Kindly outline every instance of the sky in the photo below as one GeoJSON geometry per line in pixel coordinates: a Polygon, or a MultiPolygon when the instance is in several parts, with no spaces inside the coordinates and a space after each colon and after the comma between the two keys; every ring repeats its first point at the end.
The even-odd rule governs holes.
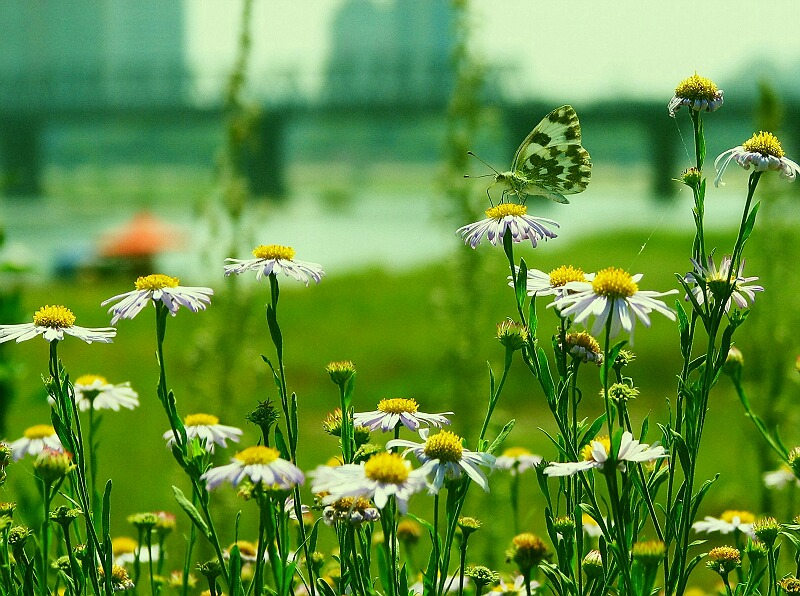
{"type": "MultiPolygon", "coordinates": [[[[550,97],[574,100],[623,96],[652,97],[670,95],[678,82],[695,71],[716,81],[723,89],[725,81],[742,73],[743,66],[770,63],[781,71],[800,65],[800,12],[797,0],[773,0],[769,2],[750,2],[731,0],[585,0],[472,0],[475,54],[487,63],[515,69],[510,91],[523,95],[533,92],[550,97]]],[[[344,0],[254,0],[251,90],[259,92],[259,82],[268,86],[268,71],[293,72],[302,88],[313,89],[319,84],[330,47],[328,32],[333,16],[344,0]]],[[[241,7],[239,0],[184,0],[187,14],[187,56],[192,69],[200,75],[201,86],[211,92],[234,62],[241,7]]],[[[375,0],[384,3],[395,1],[417,2],[426,0],[375,0]]]]}

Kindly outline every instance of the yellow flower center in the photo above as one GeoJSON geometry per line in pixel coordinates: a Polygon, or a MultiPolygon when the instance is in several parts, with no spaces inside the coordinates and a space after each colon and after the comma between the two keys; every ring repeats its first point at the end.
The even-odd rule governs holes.
{"type": "Polygon", "coordinates": [[[131,537],[123,536],[112,538],[112,552],[115,557],[126,554],[134,553],[138,546],[138,542],[131,537]]]}
{"type": "Polygon", "coordinates": [[[782,148],[780,143],[775,135],[769,132],[761,131],[755,134],[742,145],[745,151],[752,152],[757,152],[765,156],[773,156],[779,158],[784,157],[785,153],[782,148]]]}
{"type": "Polygon", "coordinates": [[[485,211],[486,215],[490,218],[496,219],[500,219],[508,215],[515,216],[521,216],[526,214],[527,210],[527,206],[514,203],[501,203],[494,207],[490,208],[485,211]]]}
{"type": "Polygon", "coordinates": [[[586,281],[585,275],[583,271],[570,265],[565,266],[561,266],[553,270],[549,274],[551,286],[556,287],[564,286],[566,283],[574,281],[586,281]]]}
{"type": "Polygon", "coordinates": [[[396,414],[405,413],[416,413],[418,410],[418,404],[414,399],[398,398],[393,398],[391,399],[382,399],[378,405],[378,410],[385,413],[392,413],[396,414]]]}
{"type": "Polygon", "coordinates": [[[30,439],[40,439],[54,435],[55,431],[54,427],[50,425],[41,424],[30,427],[25,430],[23,434],[25,438],[30,439]]]}
{"type": "Polygon", "coordinates": [[[675,89],[675,96],[695,100],[701,99],[714,100],[718,92],[718,88],[710,79],[700,76],[695,74],[681,82],[675,89]]]}
{"type": "Polygon", "coordinates": [[[75,322],[76,318],[72,311],[65,307],[60,305],[47,305],[42,307],[34,313],[33,320],[33,324],[40,327],[61,328],[67,328],[72,326],[75,322]]]}
{"type": "Polygon", "coordinates": [[[112,565],[112,583],[119,585],[126,585],[131,582],[129,575],[127,571],[124,567],[117,565],[112,565]]]}
{"type": "Polygon", "coordinates": [[[536,550],[542,548],[543,544],[540,538],[531,533],[523,533],[513,537],[512,542],[513,546],[518,550],[536,550]]]}
{"type": "Polygon", "coordinates": [[[600,443],[604,447],[606,454],[609,454],[611,450],[611,444],[609,436],[603,436],[605,437],[596,438],[591,441],[589,445],[584,446],[581,452],[584,461],[595,461],[593,454],[593,443],[600,443]]]}
{"type": "Polygon", "coordinates": [[[733,523],[733,519],[738,516],[740,523],[745,524],[753,523],[755,520],[754,514],[748,511],[738,510],[726,510],[721,514],[720,519],[728,523],[733,523]]]}
{"type": "Polygon", "coordinates": [[[593,353],[598,354],[601,352],[601,348],[599,344],[593,336],[586,332],[579,332],[569,333],[566,338],[567,344],[581,347],[593,353]]]}
{"type": "Polygon", "coordinates": [[[629,297],[635,294],[638,290],[638,286],[633,280],[631,275],[625,271],[621,269],[613,267],[609,267],[598,272],[595,277],[592,283],[592,287],[595,294],[602,295],[611,298],[620,298],[629,297]]]}
{"type": "Polygon", "coordinates": [[[463,451],[463,447],[461,437],[449,431],[444,430],[432,436],[429,436],[425,443],[424,452],[429,458],[436,459],[445,462],[455,462],[461,460],[463,451]]]}
{"type": "Polygon", "coordinates": [[[184,420],[184,424],[187,426],[210,426],[217,425],[219,421],[218,417],[212,415],[201,413],[195,413],[197,414],[187,415],[184,420]]]}
{"type": "Polygon", "coordinates": [[[139,277],[135,283],[135,289],[138,290],[149,290],[147,291],[159,290],[167,287],[172,288],[179,286],[179,278],[169,276],[162,274],[151,274],[151,275],[139,277]]]}
{"type": "Polygon", "coordinates": [[[295,255],[295,251],[292,247],[277,245],[259,245],[251,252],[257,259],[270,259],[293,260],[295,255]]]}
{"type": "Polygon", "coordinates": [[[347,510],[364,510],[373,507],[372,503],[367,499],[363,497],[345,497],[332,503],[331,506],[335,509],[342,511],[347,510]]]}
{"type": "Polygon", "coordinates": [[[408,479],[409,471],[407,464],[399,454],[391,453],[378,453],[370,458],[365,464],[364,469],[366,477],[383,483],[402,484],[408,479]]]}
{"type": "Polygon", "coordinates": [[[75,385],[82,385],[86,386],[91,385],[96,382],[98,382],[105,385],[107,382],[106,378],[98,375],[89,374],[78,377],[75,381],[75,385]]]}
{"type": "Polygon", "coordinates": [[[279,458],[279,453],[276,449],[264,446],[253,446],[245,449],[235,455],[234,457],[246,465],[267,465],[272,463],[279,458]]]}
{"type": "Polygon", "coordinates": [[[711,561],[718,562],[725,562],[740,563],[740,552],[738,549],[728,546],[722,546],[720,547],[716,547],[710,550],[708,555],[711,561]]]}
{"type": "Polygon", "coordinates": [[[505,457],[513,458],[517,458],[523,456],[531,455],[531,451],[523,447],[510,447],[512,448],[505,449],[502,454],[505,457]]]}

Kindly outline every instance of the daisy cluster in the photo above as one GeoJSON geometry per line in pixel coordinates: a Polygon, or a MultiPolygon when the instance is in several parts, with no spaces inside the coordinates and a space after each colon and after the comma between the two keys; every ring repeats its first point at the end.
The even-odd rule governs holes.
{"type": "Polygon", "coordinates": [[[386,443],[386,451],[378,451],[362,462],[335,466],[320,466],[313,473],[312,492],[322,495],[322,503],[328,507],[343,500],[371,500],[378,510],[384,509],[391,496],[395,499],[399,512],[406,513],[411,496],[427,488],[429,493],[437,493],[448,482],[460,479],[464,474],[488,492],[488,480],[482,468],[495,468],[495,457],[487,453],[470,451],[463,446],[463,439],[446,429],[431,435],[430,427],[440,428],[451,423],[447,416],[453,412],[433,414],[420,411],[416,400],[404,398],[381,399],[376,410],[353,414],[353,424],[385,432],[394,432],[401,427],[418,432],[421,442],[396,438],[386,443]],[[412,453],[421,466],[414,469],[406,457],[412,453]],[[394,450],[405,448],[402,454],[394,450]]]}

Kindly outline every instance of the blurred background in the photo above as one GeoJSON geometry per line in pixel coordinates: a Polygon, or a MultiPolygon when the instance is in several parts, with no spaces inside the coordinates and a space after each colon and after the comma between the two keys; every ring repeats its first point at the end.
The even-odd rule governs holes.
{"type": "MultiPolygon", "coordinates": [[[[800,39],[792,0],[772,2],[769,12],[711,1],[554,3],[518,0],[251,0],[119,0],[6,0],[0,4],[0,211],[3,233],[0,309],[3,323],[26,322],[43,303],[63,303],[75,311],[79,325],[104,326],[108,320],[99,302],[131,288],[136,275],[158,272],[180,277],[182,285],[211,285],[217,294],[207,313],[182,312],[167,325],[167,366],[181,413],[219,414],[222,423],[246,428],[244,443],[256,442],[257,428],[247,428],[244,415],[275,392],[259,354],[271,355],[263,309],[269,286],[221,277],[223,257],[246,258],[257,243],[292,245],[299,259],[321,263],[328,275],[316,288],[281,279],[289,384],[301,401],[303,467],[310,469],[334,453],[336,440],[321,433],[321,421],[339,399],[323,368],[330,360],[351,359],[358,369],[356,410],[373,410],[381,397],[415,397],[425,411],[455,410],[454,431],[469,436],[483,415],[488,391],[487,361],[497,372],[503,352],[494,341],[494,324],[515,312],[500,248],[463,246],[454,229],[483,217],[488,181],[462,178],[487,173],[487,167],[465,155],[471,149],[498,169],[508,169],[515,148],[549,110],[570,102],[581,119],[584,144],[594,161],[592,184],[566,206],[531,198],[530,211],[561,223],[558,240],[517,250],[531,266],[547,271],[567,262],[588,271],[611,265],[646,274],[641,287],[663,291],[678,286],[673,274],[690,270],[692,193],[672,180],[691,164],[691,125],[685,111],[670,119],[665,108],[677,84],[695,72],[713,79],[725,93],[725,107],[705,118],[709,161],[761,129],[777,131],[789,158],[800,152],[800,39]]],[[[115,481],[117,533],[132,533],[124,517],[139,510],[174,509],[169,485],[185,483],[161,440],[167,422],[157,403],[152,308],[123,323],[112,346],[65,342],[60,354],[73,377],[89,372],[132,385],[141,395],[141,408],[103,416],[101,472],[115,481]]],[[[780,420],[787,445],[797,441],[796,329],[797,189],[770,175],[758,187],[763,206],[745,270],[766,287],[739,339],[754,403],[771,425],[780,420]]],[[[701,514],[717,515],[727,507],[794,516],[792,491],[771,494],[761,488],[760,474],[776,466],[723,378],[712,400],[703,478],[723,474],[701,514]]],[[[10,441],[49,416],[40,377],[47,364],[46,343],[36,340],[0,348],[0,433],[10,441]]],[[[664,420],[679,364],[677,330],[667,320],[654,320],[652,330],[638,330],[631,375],[642,391],[635,412],[664,420]]],[[[498,427],[514,416],[518,426],[506,443],[555,457],[540,428],[552,428],[543,398],[517,362],[495,418],[498,427]]],[[[746,173],[731,167],[724,188],[708,190],[706,219],[711,245],[730,253],[746,192],[746,173]]],[[[23,504],[36,493],[31,474],[16,466],[4,491],[23,504]]],[[[541,532],[541,504],[533,476],[526,487],[527,524],[541,532]]],[[[585,385],[587,416],[601,412],[597,377],[588,370],[585,385]]],[[[492,496],[475,499],[476,506],[503,506],[508,479],[496,474],[492,496]]],[[[555,329],[556,318],[547,310],[539,327],[544,342],[555,329]]],[[[233,511],[240,506],[231,490],[218,495],[233,511]]]]}

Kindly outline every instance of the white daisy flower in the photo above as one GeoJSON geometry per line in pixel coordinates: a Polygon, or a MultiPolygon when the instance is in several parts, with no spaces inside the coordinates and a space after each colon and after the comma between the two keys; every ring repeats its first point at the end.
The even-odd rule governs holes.
{"type": "Polygon", "coordinates": [[[755,521],[755,515],[747,511],[735,510],[728,510],[723,512],[719,518],[707,516],[701,521],[694,523],[692,527],[696,532],[718,532],[722,534],[728,534],[736,531],[740,531],[752,537],[755,537],[752,526],[755,521]]]}
{"type": "Polygon", "coordinates": [[[671,117],[675,117],[675,111],[684,106],[695,111],[702,111],[713,112],[723,105],[723,92],[709,79],[695,74],[681,82],[675,89],[675,94],[668,104],[668,112],[671,117]]]}
{"type": "Polygon", "coordinates": [[[153,544],[149,550],[146,545],[140,545],[135,539],[125,536],[121,536],[112,539],[112,551],[114,564],[121,566],[128,564],[134,564],[138,557],[139,563],[145,563],[151,560],[155,561],[159,561],[159,548],[158,544],[153,544]]]}
{"type": "Polygon", "coordinates": [[[314,478],[311,489],[315,493],[328,493],[323,499],[323,504],[327,505],[345,497],[362,497],[372,500],[378,509],[384,509],[390,496],[394,496],[400,513],[405,514],[408,508],[408,502],[412,495],[426,487],[426,472],[421,469],[412,470],[411,465],[398,454],[382,452],[372,456],[365,464],[346,464],[338,467],[320,466],[312,473],[314,478]]]}
{"type": "Polygon", "coordinates": [[[631,275],[624,270],[613,267],[609,267],[596,273],[592,282],[569,282],[566,286],[567,294],[547,307],[554,306],[564,318],[574,316],[575,324],[584,324],[592,314],[596,317],[591,333],[596,336],[603,330],[609,317],[611,318],[611,336],[615,337],[622,328],[630,335],[630,344],[633,344],[634,325],[637,318],[649,327],[650,323],[649,313],[654,310],[675,321],[675,315],[664,303],[655,298],[677,293],[676,289],[665,292],[643,291],[637,286],[643,274],[631,275]]]}
{"type": "Polygon", "coordinates": [[[9,444],[12,454],[13,461],[18,461],[26,455],[30,455],[37,456],[46,448],[60,453],[64,450],[61,442],[53,426],[44,424],[40,424],[28,428],[23,432],[23,437],[9,444]]]}
{"type": "Polygon", "coordinates": [[[434,435],[429,435],[429,429],[419,429],[419,435],[423,442],[419,443],[401,439],[390,440],[386,445],[387,449],[398,447],[405,447],[404,455],[412,451],[423,465],[420,469],[432,478],[429,485],[430,491],[435,493],[439,491],[446,481],[460,478],[463,471],[485,491],[489,490],[487,477],[479,466],[485,466],[491,469],[495,466],[495,457],[489,453],[475,452],[464,449],[461,437],[449,431],[443,430],[434,435]]]}
{"type": "Polygon", "coordinates": [[[553,220],[535,217],[527,215],[527,206],[514,203],[501,203],[486,210],[487,219],[466,225],[458,229],[457,233],[474,249],[480,242],[485,233],[491,245],[496,245],[507,231],[511,233],[514,242],[521,242],[529,239],[535,249],[539,240],[557,237],[547,226],[559,228],[559,224],[553,220]]]}
{"type": "MultiPolygon", "coordinates": [[[[206,451],[214,454],[215,444],[224,448],[227,447],[227,440],[238,442],[244,432],[238,428],[219,424],[219,418],[210,414],[198,413],[186,416],[184,422],[187,440],[198,439],[206,451]]],[[[175,440],[173,431],[169,430],[162,435],[167,442],[167,446],[171,447],[175,440]]]]}
{"type": "Polygon", "coordinates": [[[528,449],[521,447],[511,447],[503,451],[502,455],[498,456],[495,461],[495,465],[499,469],[510,471],[512,475],[520,474],[538,465],[542,460],[541,456],[532,454],[528,449]]]}
{"type": "Polygon", "coordinates": [[[83,375],[74,380],[74,394],[75,402],[81,411],[110,409],[119,412],[122,407],[132,410],[139,406],[138,393],[130,387],[130,383],[112,384],[108,383],[105,377],[94,375],[83,375]]]}
{"type": "MultiPolygon", "coordinates": [[[[234,546],[238,547],[241,560],[246,563],[253,563],[257,561],[258,557],[258,552],[257,545],[253,542],[244,540],[240,540],[228,546],[223,552],[223,557],[225,560],[229,560],[234,546]]],[[[269,560],[269,558],[266,549],[263,557],[265,562],[269,560]]]]}
{"type": "MultiPolygon", "coordinates": [[[[580,269],[570,265],[561,266],[547,273],[536,269],[527,269],[526,291],[528,296],[544,296],[553,295],[557,299],[565,295],[567,292],[565,285],[570,282],[591,282],[595,276],[593,273],[587,274],[580,269]]],[[[514,280],[508,275],[509,286],[514,287],[514,280]]],[[[519,275],[519,268],[515,267],[516,274],[519,275]]]]}
{"type": "MultiPolygon", "coordinates": [[[[586,471],[596,468],[603,468],[610,455],[611,447],[610,439],[606,436],[592,440],[589,445],[584,446],[581,452],[584,461],[576,462],[560,462],[552,463],[544,469],[544,474],[550,476],[571,476],[579,472],[586,471]]],[[[617,457],[618,464],[617,468],[621,471],[626,471],[628,462],[642,463],[669,456],[663,446],[643,444],[633,438],[631,432],[625,431],[622,436],[617,457]]]]}
{"type": "Polygon", "coordinates": [[[764,473],[762,477],[764,484],[767,488],[780,490],[784,488],[789,484],[793,482],[798,486],[800,486],[800,479],[797,478],[788,466],[782,465],[779,469],[764,473]]]}
{"type": "Polygon", "coordinates": [[[733,290],[725,305],[725,313],[729,311],[733,301],[739,309],[744,309],[755,301],[755,292],[763,292],[764,288],[758,285],[744,285],[758,280],[758,277],[744,277],[742,274],[747,260],[742,259],[738,273],[735,277],[731,277],[731,267],[732,259],[731,255],[725,255],[721,261],[718,270],[711,255],[707,259],[707,265],[703,266],[693,259],[694,271],[688,273],[685,277],[686,283],[695,284],[691,291],[698,303],[702,305],[705,299],[703,285],[706,293],[711,297],[725,295],[733,285],[733,290]]]}
{"type": "Polygon", "coordinates": [[[435,414],[420,412],[418,404],[414,399],[399,398],[381,399],[378,405],[378,409],[374,411],[353,414],[353,423],[355,427],[367,427],[371,432],[379,428],[384,432],[393,431],[397,425],[401,423],[408,429],[415,432],[419,429],[421,424],[438,428],[451,423],[446,417],[454,412],[446,412],[435,414]]]}
{"type": "Polygon", "coordinates": [[[311,280],[318,283],[325,274],[321,266],[315,263],[294,260],[295,251],[292,247],[277,245],[259,245],[252,252],[255,258],[244,260],[229,258],[224,259],[228,264],[224,266],[224,275],[239,274],[249,271],[256,271],[256,280],[261,281],[263,276],[282,273],[302,282],[307,286],[311,280]]]}
{"type": "Polygon", "coordinates": [[[598,522],[587,513],[582,513],[582,524],[583,532],[589,536],[593,538],[599,538],[602,534],[602,530],[598,522]]]}
{"type": "Polygon", "coordinates": [[[760,172],[771,170],[780,172],[781,176],[792,182],[800,170],[800,165],[785,157],[785,154],[778,139],[771,133],[762,131],[755,134],[748,140],[741,145],[725,151],[716,158],[714,164],[717,174],[714,182],[715,186],[725,185],[721,179],[730,162],[734,161],[746,170],[753,166],[755,171],[760,172]],[[721,161],[722,165],[718,167],[721,161]]]}
{"type": "Polygon", "coordinates": [[[72,311],[62,305],[46,305],[37,310],[34,314],[32,323],[28,323],[8,325],[0,325],[0,343],[14,340],[18,343],[29,340],[41,334],[48,342],[64,340],[64,334],[76,337],[90,344],[93,342],[110,343],[116,334],[116,328],[87,328],[74,325],[76,318],[72,311]]]}
{"type": "Polygon", "coordinates": [[[227,480],[234,486],[238,486],[241,481],[247,478],[254,484],[262,483],[267,486],[285,489],[289,489],[304,482],[304,476],[301,470],[291,463],[279,457],[279,453],[276,449],[264,446],[251,446],[233,456],[230,464],[212,468],[204,473],[201,477],[209,491],[214,489],[227,480]]]}
{"type": "Polygon", "coordinates": [[[132,319],[136,316],[150,303],[161,302],[166,306],[172,316],[176,315],[180,307],[184,306],[193,312],[203,311],[210,302],[210,298],[213,294],[213,289],[205,287],[185,287],[179,285],[179,279],[161,274],[152,274],[147,276],[139,277],[135,283],[135,290],[114,296],[102,302],[101,307],[113,302],[120,301],[109,308],[108,313],[114,313],[110,323],[114,325],[121,319],[132,319]]]}
{"type": "Polygon", "coordinates": [[[524,577],[521,575],[517,575],[512,584],[507,584],[501,577],[499,584],[487,593],[495,596],[521,594],[527,594],[529,588],[531,594],[540,587],[540,583],[536,581],[530,581],[528,587],[524,585],[525,581],[524,577]]]}

